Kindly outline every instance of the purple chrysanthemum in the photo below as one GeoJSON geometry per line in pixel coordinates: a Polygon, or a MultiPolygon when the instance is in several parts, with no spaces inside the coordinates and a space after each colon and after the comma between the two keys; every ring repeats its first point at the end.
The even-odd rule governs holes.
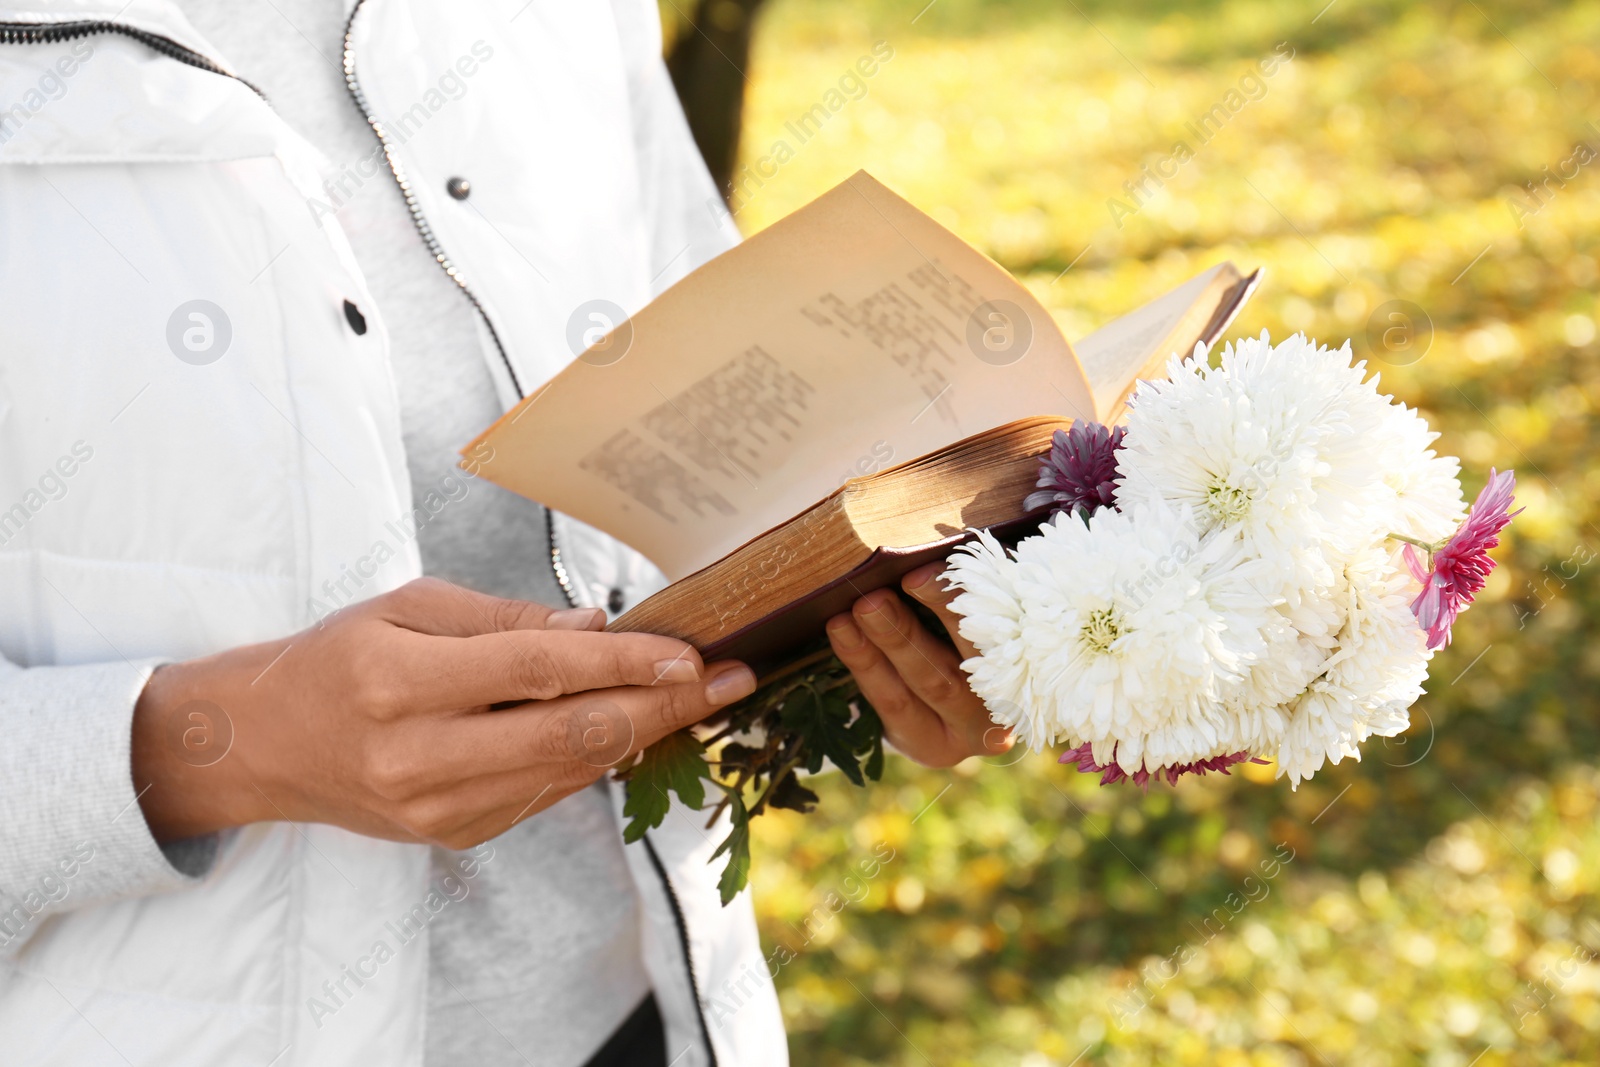
{"type": "Polygon", "coordinates": [[[1114,760],[1106,765],[1098,764],[1093,757],[1091,744],[1086,743],[1064,752],[1057,762],[1062,764],[1075,763],[1081,773],[1102,773],[1100,784],[1104,786],[1129,779],[1146,790],[1150,781],[1164,778],[1171,786],[1184,774],[1203,776],[1210,771],[1228,775],[1230,766],[1247,761],[1262,764],[1269,762],[1252,756],[1246,751],[1216,756],[1204,760],[1160,768],[1153,773],[1142,767],[1130,776],[1114,760]]]}
{"type": "Polygon", "coordinates": [[[1029,494],[1023,505],[1029,510],[1050,505],[1053,513],[1085,511],[1089,513],[1114,505],[1118,472],[1116,454],[1122,444],[1126,429],[1078,419],[1068,431],[1055,430],[1050,450],[1041,458],[1037,492],[1029,494]]]}

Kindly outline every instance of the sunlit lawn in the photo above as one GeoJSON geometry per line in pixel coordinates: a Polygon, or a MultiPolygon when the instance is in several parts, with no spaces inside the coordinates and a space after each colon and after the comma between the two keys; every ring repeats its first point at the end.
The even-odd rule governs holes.
{"type": "Polygon", "coordinates": [[[1471,494],[1491,466],[1516,468],[1525,505],[1492,583],[1440,658],[1410,734],[1324,773],[1295,793],[1265,773],[1149,792],[1097,788],[1042,757],[935,773],[900,763],[868,793],[828,780],[817,815],[760,819],[753,877],[765,940],[794,952],[777,976],[797,1064],[1480,1064],[1594,1064],[1600,1051],[1600,909],[1593,897],[1600,874],[1597,591],[1599,460],[1591,411],[1600,396],[1595,294],[1600,225],[1600,160],[1577,166],[1574,144],[1600,145],[1600,5],[1478,3],[1042,2],[774,0],[760,26],[750,72],[745,155],[752,168],[784,138],[793,156],[741,185],[738,220],[751,233],[864,167],[1020,275],[1075,337],[1222,258],[1268,269],[1268,281],[1235,330],[1308,333],[1369,355],[1368,322],[1387,301],[1410,301],[1433,325],[1432,347],[1373,363],[1399,397],[1422,408],[1468,468],[1471,494]],[[893,52],[808,142],[787,129],[881,41],[893,52]],[[1534,198],[1521,185],[1566,172],[1534,198]],[[1203,143],[1188,124],[1216,114],[1203,143]],[[1279,56],[1269,77],[1255,63],[1279,56]]]}

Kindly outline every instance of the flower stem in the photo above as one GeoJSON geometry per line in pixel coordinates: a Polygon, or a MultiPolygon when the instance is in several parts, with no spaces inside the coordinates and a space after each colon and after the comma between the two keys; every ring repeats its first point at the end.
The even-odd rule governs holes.
{"type": "Polygon", "coordinates": [[[1428,542],[1404,535],[1390,532],[1387,537],[1425,550],[1430,556],[1440,550],[1445,542],[1428,542]]]}

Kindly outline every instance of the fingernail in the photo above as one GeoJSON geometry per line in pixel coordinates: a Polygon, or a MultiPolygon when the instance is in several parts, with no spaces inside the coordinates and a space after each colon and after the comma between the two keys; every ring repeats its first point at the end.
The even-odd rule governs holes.
{"type": "Polygon", "coordinates": [[[603,621],[604,613],[598,608],[571,608],[552,612],[546,619],[545,628],[551,630],[587,630],[593,628],[594,624],[603,621]]]}
{"type": "Polygon", "coordinates": [[[858,619],[865,628],[873,633],[886,634],[894,630],[894,622],[889,612],[891,602],[885,600],[858,614],[858,619]]]}
{"type": "Polygon", "coordinates": [[[756,687],[756,678],[750,668],[741,664],[718,675],[706,684],[704,692],[706,702],[714,706],[721,706],[743,698],[753,693],[756,687]]]}
{"type": "Polygon", "coordinates": [[[904,580],[903,587],[909,592],[921,591],[929,582],[935,572],[931,570],[923,570],[919,569],[908,574],[904,580]]]}
{"type": "Polygon", "coordinates": [[[857,627],[847,618],[840,618],[830,621],[826,630],[839,647],[847,651],[852,651],[859,648],[865,644],[865,638],[857,627]]]}
{"type": "Polygon", "coordinates": [[[696,681],[700,676],[699,669],[692,661],[683,656],[657,662],[654,666],[656,676],[655,680],[656,684],[675,684],[696,681]]]}

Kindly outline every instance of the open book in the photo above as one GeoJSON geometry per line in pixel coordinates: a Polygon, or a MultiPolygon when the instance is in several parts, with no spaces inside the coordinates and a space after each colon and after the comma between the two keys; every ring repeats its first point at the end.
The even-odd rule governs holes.
{"type": "Polygon", "coordinates": [[[648,556],[674,583],[612,623],[612,629],[661,633],[687,640],[711,658],[734,657],[766,673],[821,636],[824,622],[862,595],[951,550],[974,528],[1015,525],[1032,518],[1022,509],[1053,431],[1081,417],[1116,422],[1137,380],[1220,335],[1257,283],[1224,262],[1071,346],[1039,302],[1003,269],[861,171],[820,198],[695,271],[606,336],[467,447],[481,476],[603,530],[648,556]]]}

